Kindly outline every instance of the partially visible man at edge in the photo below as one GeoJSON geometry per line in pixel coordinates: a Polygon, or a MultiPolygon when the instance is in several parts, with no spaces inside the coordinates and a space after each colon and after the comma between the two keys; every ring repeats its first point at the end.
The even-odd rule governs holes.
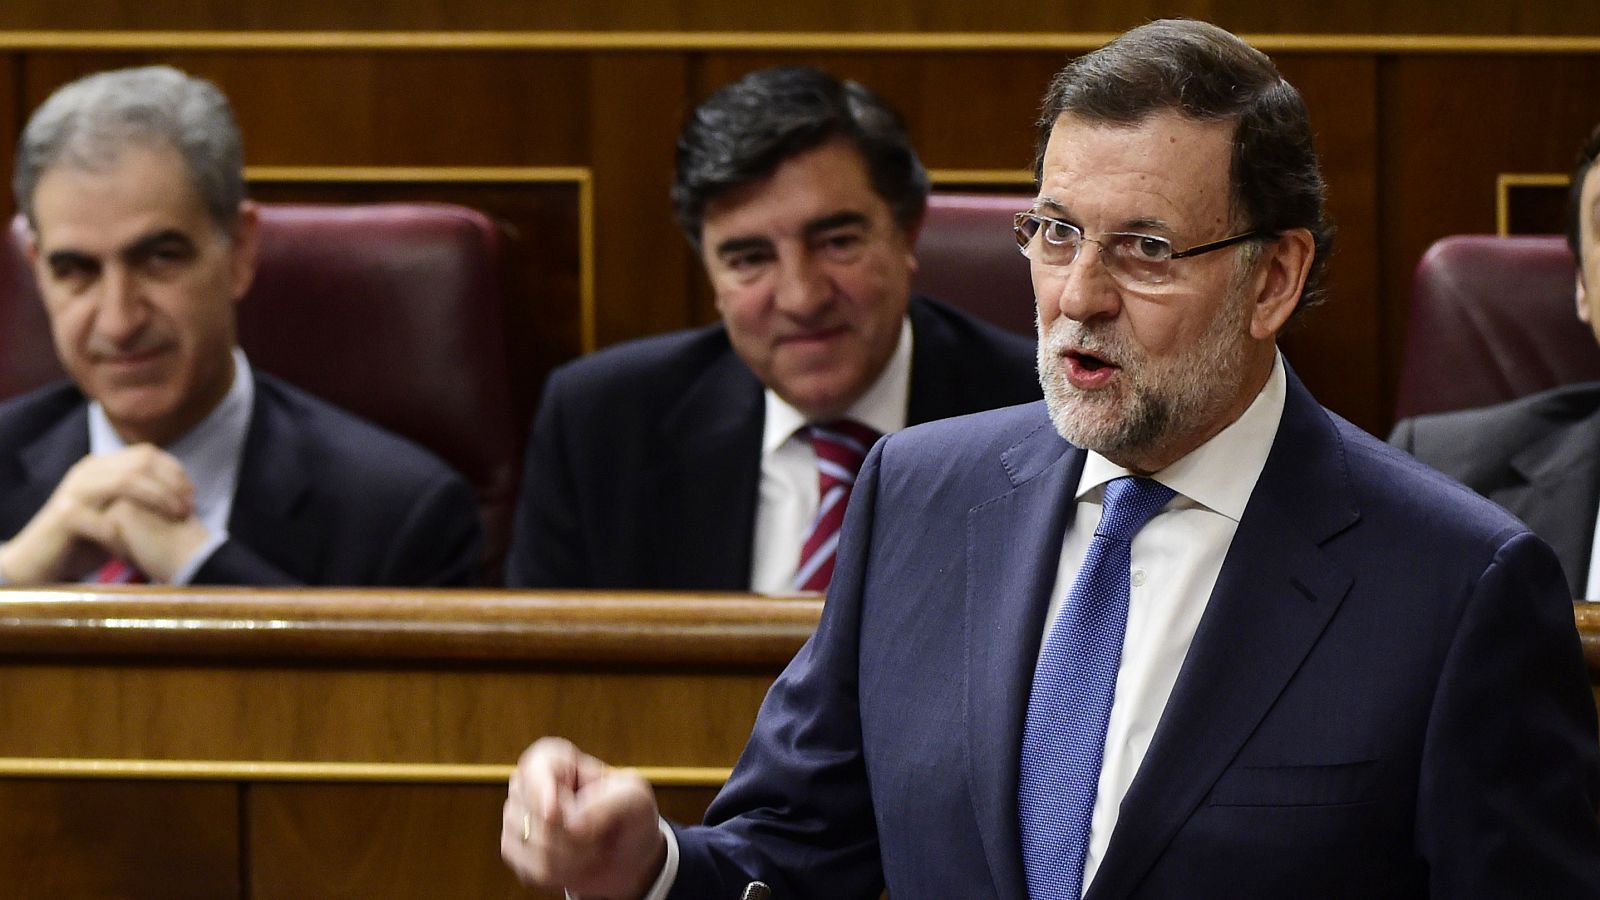
{"type": "Polygon", "coordinates": [[[522,879],[589,899],[732,897],[757,878],[782,900],[894,897],[978,900],[1276,900],[1305,897],[1423,900],[1600,898],[1600,737],[1569,601],[1551,549],[1502,510],[1321,408],[1277,353],[1276,337],[1313,289],[1330,234],[1306,106],[1267,57],[1207,23],[1166,20],[1139,27],[1069,64],[1050,85],[1040,123],[1037,200],[1017,218],[1037,297],[1044,402],[923,425],[880,440],[864,466],[851,506],[838,566],[817,631],[770,690],[739,764],[698,828],[661,822],[648,784],[553,737],[534,743],[514,770],[502,816],[501,853],[522,879]]]}
{"type": "MultiPolygon", "coordinates": [[[[928,178],[895,113],[867,88],[807,67],[757,71],[716,92],[695,110],[680,135],[672,196],[679,224],[705,266],[721,317],[721,324],[625,343],[563,366],[549,378],[533,428],[507,570],[510,586],[749,590],[776,592],[824,589],[832,571],[834,542],[856,470],[876,437],[915,423],[1038,399],[1032,343],[911,292],[915,244],[927,202],[928,178]]],[[[631,240],[659,239],[620,221],[610,231],[631,240]]]]}
{"type": "Polygon", "coordinates": [[[145,67],[90,75],[56,91],[33,115],[18,142],[13,187],[31,230],[28,248],[58,356],[71,379],[0,406],[0,574],[9,585],[86,581],[266,585],[456,585],[474,582],[483,538],[472,492],[460,476],[425,451],[253,368],[236,344],[235,306],[252,282],[258,249],[258,210],[244,193],[241,140],[227,100],[214,85],[168,67],[145,67]]]}
{"type": "MultiPolygon", "coordinates": [[[[1508,509],[1554,548],[1562,563],[1573,598],[1600,599],[1600,567],[1594,563],[1600,554],[1596,525],[1600,510],[1600,381],[1564,386],[1489,407],[1420,416],[1398,422],[1389,441],[1508,509]]],[[[1600,154],[1600,127],[1596,127],[1583,148],[1571,178],[1567,214],[1567,240],[1576,260],[1575,295],[1576,316],[1600,337],[1600,169],[1594,165],[1600,154]]]]}

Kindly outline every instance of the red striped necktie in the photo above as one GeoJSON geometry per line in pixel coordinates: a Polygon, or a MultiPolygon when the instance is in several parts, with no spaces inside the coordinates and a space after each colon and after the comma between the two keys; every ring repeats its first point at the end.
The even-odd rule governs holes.
{"type": "Polygon", "coordinates": [[[141,571],[131,564],[123,560],[113,557],[105,562],[96,573],[95,582],[102,584],[143,584],[148,583],[146,576],[141,571]]]}
{"type": "Polygon", "coordinates": [[[825,592],[834,570],[836,549],[848,499],[867,452],[880,435],[872,429],[853,420],[840,420],[807,427],[817,461],[819,480],[819,509],[805,536],[793,585],[797,591],[825,592]]]}

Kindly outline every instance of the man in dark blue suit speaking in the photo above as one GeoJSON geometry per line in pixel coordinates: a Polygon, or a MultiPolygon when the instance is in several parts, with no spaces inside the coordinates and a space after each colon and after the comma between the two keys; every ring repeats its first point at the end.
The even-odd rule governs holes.
{"type": "Polygon", "coordinates": [[[1281,358],[1275,339],[1314,293],[1331,234],[1304,102],[1267,58],[1223,30],[1188,20],[1142,26],[1068,65],[1051,83],[1040,124],[1037,200],[1015,223],[1036,287],[1044,402],[916,427],[877,444],[852,499],[838,566],[818,630],[769,693],[746,751],[702,827],[659,822],[647,784],[551,738],[535,743],[518,764],[505,805],[501,852],[522,878],[585,897],[731,898],[759,878],[780,898],[969,898],[1589,898],[1600,896],[1600,744],[1569,602],[1553,553],[1514,518],[1321,409],[1281,358]]]}

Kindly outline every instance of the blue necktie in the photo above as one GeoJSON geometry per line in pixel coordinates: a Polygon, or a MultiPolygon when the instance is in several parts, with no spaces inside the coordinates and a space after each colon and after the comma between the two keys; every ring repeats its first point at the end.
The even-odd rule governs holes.
{"type": "Polygon", "coordinates": [[[1031,900],[1080,900],[1092,816],[1128,616],[1131,538],[1174,496],[1174,490],[1146,478],[1120,477],[1106,484],[1103,514],[1080,569],[1044,643],[1031,688],[1023,733],[1018,798],[1024,866],[1031,900]]]}

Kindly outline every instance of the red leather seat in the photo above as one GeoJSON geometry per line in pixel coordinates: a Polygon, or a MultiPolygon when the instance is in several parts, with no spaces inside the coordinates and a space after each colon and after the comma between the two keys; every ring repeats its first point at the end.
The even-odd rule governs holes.
{"type": "Polygon", "coordinates": [[[930,295],[991,323],[1030,337],[1035,334],[1034,303],[1028,260],[1018,252],[1012,228],[1014,214],[1030,208],[1034,197],[1022,194],[932,193],[917,246],[918,269],[913,280],[913,289],[930,295]]]}
{"type": "MultiPolygon", "coordinates": [[[[239,307],[240,342],[254,365],[428,448],[462,472],[476,490],[487,533],[488,563],[497,567],[507,544],[525,427],[511,397],[505,308],[499,282],[499,234],[490,219],[472,209],[442,204],[392,204],[329,206],[262,204],[262,249],[254,285],[239,307]]],[[[11,396],[62,377],[50,340],[48,324],[22,253],[27,225],[18,217],[0,260],[0,397],[11,396]]]]}
{"type": "Polygon", "coordinates": [[[1600,379],[1600,349],[1591,330],[1577,319],[1574,305],[1575,263],[1563,237],[1554,235],[1522,236],[1459,235],[1440,239],[1424,254],[1416,270],[1396,410],[1397,418],[1497,403],[1568,383],[1600,379]]]}

